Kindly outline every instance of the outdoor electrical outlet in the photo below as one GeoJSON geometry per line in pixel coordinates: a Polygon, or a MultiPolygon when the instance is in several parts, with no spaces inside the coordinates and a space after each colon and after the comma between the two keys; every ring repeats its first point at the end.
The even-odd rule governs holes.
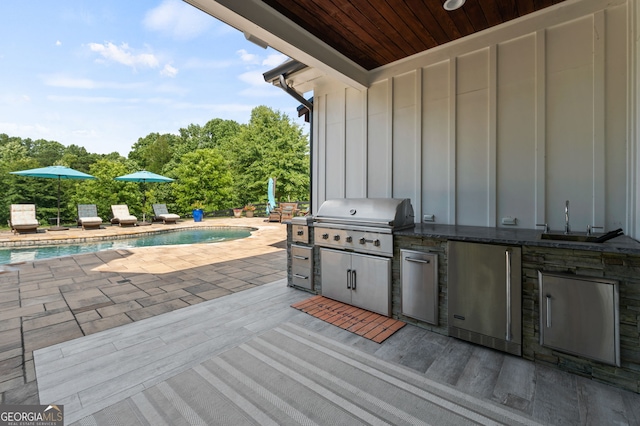
{"type": "Polygon", "coordinates": [[[435,215],[431,214],[425,214],[423,217],[423,221],[426,222],[434,222],[435,220],[435,215]]]}
{"type": "Polygon", "coordinates": [[[505,225],[517,225],[517,218],[509,217],[505,217],[503,218],[502,219],[502,224],[505,225]]]}

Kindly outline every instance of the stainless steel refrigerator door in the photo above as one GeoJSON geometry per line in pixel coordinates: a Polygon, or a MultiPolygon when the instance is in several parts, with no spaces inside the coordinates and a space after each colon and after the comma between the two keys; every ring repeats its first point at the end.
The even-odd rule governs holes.
{"type": "Polygon", "coordinates": [[[448,242],[448,315],[449,327],[455,327],[493,338],[520,345],[522,340],[521,323],[521,248],[517,247],[461,242],[448,242]]]}

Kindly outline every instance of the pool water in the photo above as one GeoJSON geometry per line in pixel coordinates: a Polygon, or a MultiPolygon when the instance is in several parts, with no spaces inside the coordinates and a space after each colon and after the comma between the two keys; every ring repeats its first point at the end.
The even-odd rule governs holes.
{"type": "Polygon", "coordinates": [[[122,239],[80,243],[82,244],[66,244],[32,247],[16,247],[0,249],[0,264],[5,264],[37,260],[70,255],[95,252],[106,250],[121,249],[150,246],[210,243],[245,238],[250,235],[250,228],[218,228],[216,229],[190,229],[159,233],[151,235],[141,236],[122,239]]]}

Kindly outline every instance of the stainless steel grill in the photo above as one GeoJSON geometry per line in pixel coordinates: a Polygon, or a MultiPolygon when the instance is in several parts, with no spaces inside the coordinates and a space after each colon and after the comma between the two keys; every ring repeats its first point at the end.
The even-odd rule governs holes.
{"type": "Polygon", "coordinates": [[[337,199],[325,201],[319,209],[314,219],[314,244],[319,247],[320,264],[319,273],[323,296],[388,316],[391,315],[391,268],[393,253],[393,231],[414,226],[414,213],[409,199],[357,198],[359,199],[337,199]]]}
{"type": "Polygon", "coordinates": [[[410,199],[379,198],[347,198],[327,200],[320,207],[314,218],[314,239],[316,245],[321,246],[389,257],[393,257],[393,231],[403,229],[414,226],[414,214],[410,199]]]}

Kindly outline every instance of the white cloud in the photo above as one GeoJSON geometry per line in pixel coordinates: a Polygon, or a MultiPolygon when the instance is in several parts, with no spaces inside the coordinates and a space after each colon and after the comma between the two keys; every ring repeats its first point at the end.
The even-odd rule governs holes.
{"type": "Polygon", "coordinates": [[[63,96],[53,95],[51,96],[47,96],[48,100],[56,102],[68,102],[88,104],[103,104],[122,103],[126,103],[139,102],[139,100],[131,99],[128,100],[114,97],[102,97],[80,96],[63,96]]]}
{"type": "Polygon", "coordinates": [[[263,86],[254,86],[241,90],[238,94],[244,97],[257,98],[266,98],[281,97],[287,96],[284,91],[280,89],[268,84],[263,82],[263,86]]]}
{"type": "Polygon", "coordinates": [[[243,62],[248,63],[254,64],[258,63],[258,56],[254,54],[248,53],[245,49],[241,49],[236,52],[240,57],[243,62]]]}
{"type": "Polygon", "coordinates": [[[25,104],[31,102],[31,100],[30,96],[26,95],[27,94],[19,95],[8,94],[0,96],[0,104],[15,105],[25,104]]]}
{"type": "Polygon", "coordinates": [[[104,44],[94,43],[89,43],[89,47],[92,51],[97,53],[107,60],[116,62],[136,69],[137,66],[155,68],[159,66],[159,61],[157,57],[150,53],[142,53],[134,54],[127,43],[123,43],[119,46],[109,42],[104,44]]]}
{"type": "Polygon", "coordinates": [[[76,78],[58,74],[53,75],[47,75],[42,77],[44,84],[48,86],[75,89],[113,89],[130,90],[148,86],[144,83],[122,83],[98,81],[85,78],[76,78]]]}
{"type": "Polygon", "coordinates": [[[9,135],[22,135],[20,137],[43,138],[50,134],[50,129],[46,127],[39,124],[25,124],[4,122],[0,122],[0,133],[5,133],[9,135]],[[30,135],[28,136],[22,136],[23,135],[30,135]]]}
{"type": "Polygon", "coordinates": [[[143,23],[148,29],[167,33],[178,39],[192,39],[205,32],[215,23],[214,19],[205,13],[179,0],[164,0],[159,6],[149,11],[144,18],[143,23]]]}
{"type": "Polygon", "coordinates": [[[182,67],[184,69],[220,69],[227,68],[233,65],[233,61],[229,60],[204,60],[200,58],[191,58],[186,61],[182,67]]]}
{"type": "Polygon", "coordinates": [[[169,64],[166,64],[161,72],[161,75],[172,78],[176,76],[178,74],[178,70],[169,64]]]}
{"type": "Polygon", "coordinates": [[[59,40],[58,39],[55,43],[56,46],[61,46],[62,44],[63,43],[59,40]]]}
{"type": "Polygon", "coordinates": [[[285,55],[280,53],[274,53],[269,55],[268,55],[266,59],[263,60],[262,65],[268,66],[271,67],[275,67],[281,64],[287,60],[289,58],[285,55]]]}
{"type": "Polygon", "coordinates": [[[246,83],[252,86],[258,86],[267,84],[264,80],[263,75],[261,71],[249,71],[238,75],[238,79],[245,83],[246,83]]]}
{"type": "Polygon", "coordinates": [[[43,78],[45,85],[53,87],[58,87],[80,89],[91,89],[98,88],[96,84],[93,80],[89,79],[79,78],[75,78],[59,75],[52,75],[50,76],[46,76],[43,78]]]}

